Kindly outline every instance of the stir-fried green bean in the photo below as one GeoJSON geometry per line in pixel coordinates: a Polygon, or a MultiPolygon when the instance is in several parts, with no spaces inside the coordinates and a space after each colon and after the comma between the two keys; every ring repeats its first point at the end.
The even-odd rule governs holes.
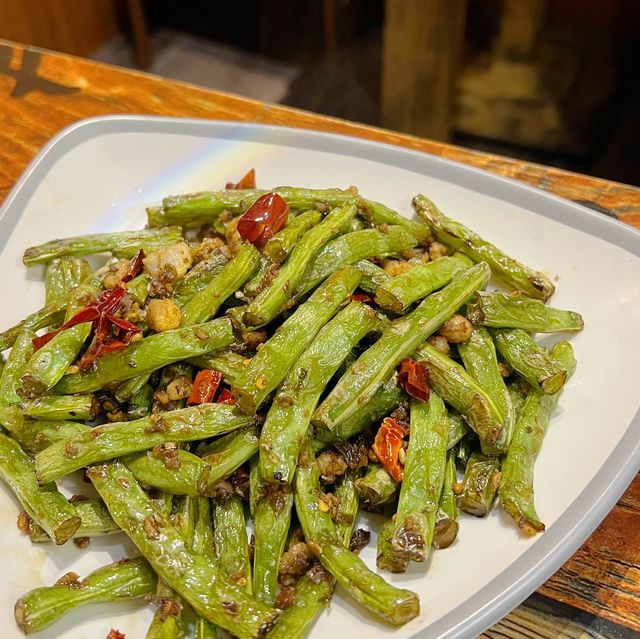
{"type": "Polygon", "coordinates": [[[18,625],[25,634],[30,634],[44,629],[77,607],[87,604],[113,602],[144,597],[154,592],[157,578],[147,561],[141,558],[125,559],[99,568],[82,580],[74,573],[67,573],[53,586],[36,588],[19,599],[15,607],[15,618],[18,625]]]}
{"type": "Polygon", "coordinates": [[[544,273],[530,269],[507,255],[497,248],[460,223],[443,215],[432,201],[424,195],[418,195],[412,201],[419,217],[430,229],[440,241],[467,255],[473,260],[478,262],[483,261],[489,264],[493,273],[500,279],[517,290],[521,290],[531,297],[546,300],[553,294],[555,287],[550,278],[544,273]]]}
{"type": "Polygon", "coordinates": [[[234,340],[231,322],[224,317],[206,323],[167,331],[144,338],[119,351],[108,353],[99,358],[91,369],[64,376],[55,387],[55,392],[62,394],[78,393],[95,391],[109,385],[148,373],[175,362],[208,353],[229,346],[234,340]]]}
{"type": "Polygon", "coordinates": [[[567,378],[567,371],[559,364],[553,361],[545,349],[538,345],[532,337],[522,329],[495,329],[492,334],[498,351],[505,361],[527,381],[531,386],[547,394],[555,394],[561,389],[567,378]]]}
{"type": "Polygon", "coordinates": [[[391,226],[383,230],[375,229],[365,229],[348,233],[337,238],[326,244],[307,268],[304,275],[295,288],[295,294],[300,297],[310,290],[340,266],[352,264],[368,258],[385,256],[400,253],[405,250],[415,247],[419,240],[406,229],[400,226],[391,226]]]}
{"type": "Polygon", "coordinates": [[[449,450],[447,454],[447,459],[444,474],[444,480],[434,527],[433,545],[437,548],[447,548],[454,542],[457,536],[459,527],[458,520],[458,510],[456,499],[453,490],[453,485],[456,481],[456,455],[454,450],[449,450]]]}
{"type": "MultiPolygon", "coordinates": [[[[533,388],[527,396],[516,426],[512,442],[502,466],[502,477],[500,485],[500,499],[502,507],[514,520],[520,529],[528,535],[533,535],[545,529],[535,509],[533,482],[534,464],[548,426],[551,414],[557,403],[559,393],[550,396],[533,388]]],[[[570,375],[574,372],[576,365],[574,354],[570,344],[564,340],[552,346],[550,357],[570,375]]]]}
{"type": "Polygon", "coordinates": [[[312,452],[308,448],[305,453],[306,463],[301,465],[296,476],[295,502],[297,514],[307,542],[312,542],[311,548],[322,565],[361,605],[394,625],[402,625],[419,615],[419,601],[417,596],[409,591],[396,588],[368,569],[362,560],[343,545],[338,532],[329,514],[319,508],[319,472],[312,452]]]}
{"type": "Polygon", "coordinates": [[[242,589],[228,579],[217,566],[205,558],[188,550],[179,531],[157,511],[125,466],[116,462],[91,467],[88,472],[90,479],[107,506],[115,522],[126,529],[129,536],[159,576],[163,579],[203,617],[212,623],[232,632],[241,639],[254,639],[263,635],[276,618],[276,613],[272,608],[252,598],[242,589]]]}
{"type": "Polygon", "coordinates": [[[71,538],[80,525],[81,520],[74,508],[61,494],[54,483],[50,482],[39,486],[34,469],[34,463],[22,450],[14,440],[0,432],[0,477],[14,493],[32,520],[41,526],[44,531],[58,544],[62,544],[71,538]]]}
{"type": "Polygon", "coordinates": [[[241,409],[248,413],[254,413],[273,390],[282,382],[291,366],[304,351],[320,329],[335,313],[340,305],[349,297],[360,281],[361,273],[353,267],[343,267],[330,276],[275,332],[271,338],[263,345],[240,376],[232,385],[232,390],[241,409]]]}
{"type": "Polygon", "coordinates": [[[467,306],[467,318],[475,324],[495,328],[519,328],[529,332],[549,333],[567,331],[579,331],[585,326],[580,314],[573,311],[559,309],[547,306],[541,301],[518,295],[494,292],[478,291],[473,299],[467,306]]]}
{"type": "Polygon", "coordinates": [[[158,229],[148,229],[91,235],[87,235],[51,241],[41,245],[29,248],[24,252],[23,261],[27,266],[46,262],[64,256],[84,256],[98,253],[111,252],[115,257],[131,258],[142,248],[146,253],[150,253],[158,249],[178,242],[181,238],[181,229],[177,227],[167,227],[158,229]]]}
{"type": "Polygon", "coordinates": [[[394,552],[407,559],[419,562],[424,562],[430,551],[433,539],[436,516],[445,476],[446,454],[448,427],[444,402],[436,393],[431,393],[428,403],[417,400],[411,401],[410,418],[410,438],[401,486],[395,522],[395,528],[391,544],[394,552]]]}
{"type": "Polygon", "coordinates": [[[107,424],[96,427],[87,432],[55,443],[36,455],[36,466],[38,478],[41,482],[51,481],[90,464],[150,449],[159,444],[167,442],[182,442],[195,441],[223,434],[251,425],[254,419],[239,412],[235,407],[222,404],[205,404],[152,416],[133,421],[107,424]]]}

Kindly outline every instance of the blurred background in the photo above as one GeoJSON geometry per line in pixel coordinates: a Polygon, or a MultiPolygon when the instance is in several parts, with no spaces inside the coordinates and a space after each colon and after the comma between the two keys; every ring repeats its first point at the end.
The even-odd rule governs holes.
{"type": "Polygon", "coordinates": [[[636,0],[355,0],[186,0],[0,0],[0,37],[141,70],[266,101],[277,102],[326,114],[634,184],[640,186],[640,86],[638,75],[640,55],[640,2],[636,0]]]}

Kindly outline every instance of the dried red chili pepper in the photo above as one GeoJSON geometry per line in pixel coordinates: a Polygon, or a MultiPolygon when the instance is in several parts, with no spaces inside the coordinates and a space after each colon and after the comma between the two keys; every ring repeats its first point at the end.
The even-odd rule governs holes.
{"type": "Polygon", "coordinates": [[[187,401],[187,405],[193,405],[212,402],[223,377],[221,372],[210,369],[205,369],[198,372],[195,378],[192,392],[187,401]]]}
{"type": "Polygon", "coordinates": [[[225,189],[232,190],[251,189],[255,189],[256,187],[255,171],[252,167],[238,183],[227,182],[225,189]]]}
{"type": "Polygon", "coordinates": [[[236,400],[232,392],[228,389],[224,388],[220,392],[216,401],[216,403],[232,405],[236,405],[236,400]]]}
{"type": "Polygon", "coordinates": [[[351,301],[358,301],[367,304],[373,304],[374,300],[372,296],[366,293],[353,293],[351,296],[351,301]]]}
{"type": "Polygon", "coordinates": [[[126,638],[125,634],[120,632],[120,631],[113,629],[112,628],[106,638],[107,639],[126,639],[126,638]]]}
{"type": "Polygon", "coordinates": [[[402,481],[404,474],[404,470],[399,460],[399,453],[403,445],[403,439],[408,433],[407,429],[390,417],[386,417],[383,421],[377,433],[372,447],[379,460],[391,476],[396,481],[402,481]]]}
{"type": "Polygon", "coordinates": [[[81,310],[58,329],[33,339],[34,349],[39,350],[59,333],[81,323],[92,322],[92,328],[90,345],[79,363],[80,368],[87,368],[103,353],[118,350],[127,346],[135,334],[141,333],[141,329],[137,326],[112,315],[120,306],[127,291],[126,285],[142,270],[143,266],[144,253],[141,249],[131,261],[128,270],[118,285],[111,290],[102,292],[96,302],[81,310]]]}
{"type": "Polygon", "coordinates": [[[422,363],[407,357],[400,365],[398,373],[398,385],[411,396],[422,401],[428,401],[430,396],[429,377],[428,370],[422,363]]]}
{"type": "Polygon", "coordinates": [[[264,246],[265,242],[285,226],[290,210],[288,205],[282,197],[275,193],[267,193],[259,198],[240,218],[237,225],[238,232],[242,238],[260,248],[264,246]]]}

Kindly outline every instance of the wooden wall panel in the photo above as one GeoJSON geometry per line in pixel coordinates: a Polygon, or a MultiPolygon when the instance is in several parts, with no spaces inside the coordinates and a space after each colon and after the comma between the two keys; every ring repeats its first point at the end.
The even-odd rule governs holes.
{"type": "Polygon", "coordinates": [[[116,34],[118,29],[117,25],[115,0],[0,0],[0,38],[11,40],[81,56],[88,56],[116,34]]]}

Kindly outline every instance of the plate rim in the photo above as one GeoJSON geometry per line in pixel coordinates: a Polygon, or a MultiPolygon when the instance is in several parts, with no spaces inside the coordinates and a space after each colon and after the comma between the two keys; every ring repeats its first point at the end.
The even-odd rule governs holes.
{"type": "MultiPolygon", "coordinates": [[[[0,209],[0,252],[6,246],[19,219],[35,188],[60,157],[81,143],[99,136],[117,133],[177,133],[200,136],[213,132],[213,136],[303,148],[365,158],[400,168],[416,171],[414,165],[427,162],[428,170],[421,170],[430,176],[519,206],[604,240],[640,257],[640,230],[574,202],[500,175],[450,159],[388,143],[317,130],[241,121],[119,114],[93,117],[77,121],[60,131],[41,149],[16,182],[0,209]]],[[[562,566],[604,519],[640,470],[640,405],[625,433],[593,478],[543,535],[519,557],[474,595],[437,620],[413,634],[411,639],[465,639],[476,636],[509,613],[562,566]]]]}

